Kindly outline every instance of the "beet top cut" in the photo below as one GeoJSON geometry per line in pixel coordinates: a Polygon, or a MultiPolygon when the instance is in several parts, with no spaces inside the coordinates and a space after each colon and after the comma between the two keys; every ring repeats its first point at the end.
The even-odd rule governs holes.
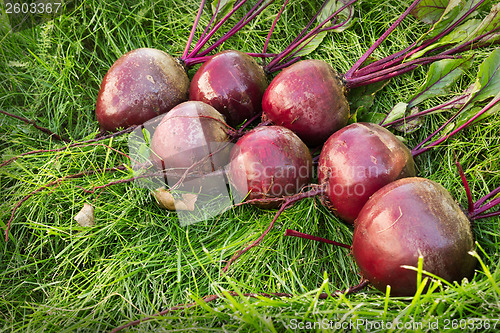
{"type": "Polygon", "coordinates": [[[109,70],[102,81],[97,99],[96,110],[96,117],[103,130],[114,131],[118,129],[141,124],[148,120],[168,111],[176,105],[186,100],[189,83],[189,79],[182,65],[164,51],[148,48],[141,48],[129,52],[118,59],[109,70]]]}
{"type": "Polygon", "coordinates": [[[265,114],[273,123],[291,129],[309,146],[318,146],[325,142],[330,135],[346,125],[349,117],[349,106],[343,85],[336,73],[326,62],[318,60],[305,60],[294,64],[280,72],[270,84],[263,96],[262,107],[265,114]]]}
{"type": "Polygon", "coordinates": [[[363,276],[369,280],[378,290],[385,291],[387,285],[391,285],[391,295],[400,296],[411,296],[417,291],[417,272],[401,266],[410,266],[417,267],[419,255],[423,257],[423,270],[443,278],[448,281],[457,281],[472,277],[477,260],[468,253],[474,250],[474,241],[469,219],[462,211],[445,188],[433,181],[423,178],[411,177],[398,180],[382,188],[371,197],[361,211],[355,222],[352,249],[355,260],[363,276]]]}
{"type": "Polygon", "coordinates": [[[378,125],[370,123],[354,123],[333,134],[324,145],[320,156],[318,168],[318,180],[320,184],[326,184],[326,192],[323,198],[327,206],[346,222],[353,223],[369,197],[382,187],[398,179],[416,175],[415,164],[410,151],[395,135],[378,125]]]}
{"type": "Polygon", "coordinates": [[[266,76],[261,66],[250,56],[244,53],[232,50],[228,50],[217,54],[204,63],[198,70],[191,81],[189,92],[189,99],[204,102],[212,106],[222,114],[224,115],[229,125],[235,127],[257,115],[261,112],[261,105],[262,97],[267,86],[267,81],[266,76]]]}
{"type": "Polygon", "coordinates": [[[262,201],[257,201],[256,205],[263,208],[275,207],[279,202],[272,200],[267,203],[266,199],[283,197],[295,194],[304,186],[310,183],[312,175],[312,158],[309,150],[296,134],[282,126],[266,126],[255,128],[240,138],[232,149],[230,158],[229,177],[232,185],[238,194],[247,200],[262,199],[262,201]]]}

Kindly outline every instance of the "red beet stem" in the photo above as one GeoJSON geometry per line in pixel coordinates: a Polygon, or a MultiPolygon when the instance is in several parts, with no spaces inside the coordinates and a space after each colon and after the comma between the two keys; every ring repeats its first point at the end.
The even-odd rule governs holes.
{"type": "Polygon", "coordinates": [[[194,48],[186,57],[187,58],[195,57],[198,53],[208,41],[223,24],[248,0],[243,0],[234,7],[227,15],[223,17],[205,37],[200,40],[194,48]]]}
{"type": "Polygon", "coordinates": [[[307,234],[294,230],[290,229],[286,229],[284,236],[289,236],[301,238],[311,240],[317,241],[330,244],[337,246],[343,247],[351,250],[351,246],[347,245],[348,244],[341,243],[327,239],[307,234]]]}
{"type": "MultiPolygon", "coordinates": [[[[426,48],[440,39],[449,33],[455,28],[483,3],[485,1],[482,0],[471,8],[446,29],[433,38],[424,42],[418,47],[414,48],[418,41],[412,44],[403,50],[385,58],[374,62],[356,71],[356,76],[363,76],[372,73],[380,72],[379,71],[401,63],[410,56],[426,48]]],[[[483,35],[471,41],[442,53],[442,55],[447,55],[459,53],[466,49],[468,49],[470,44],[484,37],[483,35]]],[[[490,34],[490,32],[484,35],[490,34]]],[[[350,76],[354,73],[353,71],[350,76]]]]}
{"type": "Polygon", "coordinates": [[[122,170],[126,170],[127,166],[119,166],[105,169],[101,169],[97,170],[93,169],[84,171],[74,174],[64,176],[46,184],[33,191],[19,201],[17,203],[14,207],[12,211],[11,216],[7,224],[5,234],[5,242],[7,242],[10,228],[11,224],[14,219],[17,209],[27,200],[32,196],[37,193],[42,191],[52,186],[57,186],[63,181],[68,179],[72,179],[79,178],[90,175],[95,174],[107,172],[112,172],[122,170]]]}
{"type": "Polygon", "coordinates": [[[472,124],[482,115],[488,111],[492,108],[498,103],[500,103],[500,92],[484,107],[466,122],[449,133],[432,142],[423,148],[422,146],[435,136],[450,123],[460,115],[462,110],[473,100],[471,99],[454,115],[447,121],[442,125],[428,137],[415,147],[411,152],[414,157],[419,155],[425,152],[435,146],[440,144],[460,131],[472,124]]]}
{"type": "MultiPolygon", "coordinates": [[[[174,311],[188,309],[197,306],[199,303],[193,302],[194,303],[183,304],[172,307],[145,318],[136,320],[115,328],[109,333],[115,333],[132,326],[135,326],[143,322],[148,321],[167,314],[174,311]]],[[[349,295],[359,291],[366,287],[369,283],[369,281],[363,278],[359,284],[348,288],[342,291],[336,291],[332,294],[322,293],[319,295],[319,299],[326,299],[330,297],[344,295],[349,295]]],[[[255,298],[263,297],[267,298],[276,297],[285,297],[290,298],[295,296],[289,293],[246,293],[240,294],[233,291],[226,291],[231,296],[239,296],[255,298]]],[[[201,299],[206,304],[225,296],[213,295],[207,295],[201,299]]]]}
{"type": "Polygon", "coordinates": [[[398,119],[388,123],[384,123],[385,119],[379,124],[383,127],[387,127],[417,118],[425,115],[439,110],[448,108],[456,103],[459,103],[469,97],[470,97],[470,93],[465,95],[461,95],[446,102],[436,106],[420,112],[410,115],[403,117],[405,118],[398,119]]]}
{"type": "MultiPolygon", "coordinates": [[[[265,72],[272,72],[276,71],[275,65],[276,66],[284,59],[290,56],[299,45],[307,41],[310,42],[314,36],[321,32],[321,29],[331,20],[343,10],[347,8],[359,0],[352,0],[346,3],[336,11],[329,16],[312,30],[304,36],[298,40],[297,40],[291,44],[270,62],[265,68],[265,72]]],[[[302,31],[301,35],[304,33],[302,31]]],[[[303,48],[304,46],[300,47],[303,48]]]]}
{"type": "Polygon", "coordinates": [[[198,25],[206,0],[201,0],[200,5],[196,16],[187,42],[182,56],[181,59],[185,59],[188,53],[191,46],[193,40],[194,34],[198,25]]]}
{"type": "Polygon", "coordinates": [[[371,55],[380,45],[396,28],[410,13],[420,2],[422,0],[415,0],[407,9],[391,26],[368,50],[345,74],[343,77],[348,78],[352,77],[353,73],[360,68],[360,67],[371,55]]]}
{"type": "Polygon", "coordinates": [[[474,208],[477,208],[484,204],[485,202],[499,193],[500,193],[500,187],[498,187],[492,191],[491,192],[480,199],[474,204],[474,208]]]}
{"type": "Polygon", "coordinates": [[[1,113],[8,116],[22,121],[33,126],[37,129],[47,134],[57,140],[65,142],[71,142],[71,140],[63,137],[53,132],[47,128],[40,126],[36,124],[36,121],[32,120],[1,110],[0,109],[0,113],[1,113]]]}
{"type": "MultiPolygon", "coordinates": [[[[289,1],[290,0],[286,0],[282,6],[275,19],[273,22],[266,39],[263,49],[263,53],[266,53],[271,36],[280,17],[282,13],[287,5],[289,1]]],[[[264,61],[263,64],[265,67],[265,58],[262,60],[264,61]]]]}
{"type": "MultiPolygon", "coordinates": [[[[324,193],[325,189],[321,186],[316,186],[316,187],[306,192],[299,193],[285,198],[285,201],[275,215],[273,219],[265,231],[261,235],[258,239],[251,243],[250,245],[234,254],[233,256],[222,270],[223,273],[227,272],[232,263],[236,261],[239,257],[254,247],[258,245],[274,226],[274,225],[278,218],[284,210],[288,208],[295,203],[305,198],[317,196],[318,195],[324,193]]],[[[276,198],[279,199],[283,200],[283,198],[276,198]]],[[[253,200],[258,201],[259,199],[253,200]]]]}

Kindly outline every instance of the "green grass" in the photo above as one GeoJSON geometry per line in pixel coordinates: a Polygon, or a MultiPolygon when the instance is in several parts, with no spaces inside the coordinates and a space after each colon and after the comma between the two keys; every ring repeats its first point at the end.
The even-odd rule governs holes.
{"type": "MultiPolygon", "coordinates": [[[[226,261],[241,247],[257,238],[274,216],[274,212],[248,207],[235,208],[213,219],[181,228],[175,213],[161,210],[147,191],[130,184],[116,185],[96,194],[87,194],[82,189],[129,177],[129,170],[64,181],[32,196],[17,211],[8,243],[0,239],[0,331],[108,331],[115,327],[182,303],[199,302],[201,306],[174,312],[138,326],[132,330],[193,331],[199,329],[207,331],[283,331],[297,323],[307,324],[325,320],[343,327],[361,320],[368,321],[355,331],[387,331],[372,325],[388,324],[413,325],[415,331],[431,331],[436,322],[441,330],[459,331],[455,324],[488,324],[491,332],[500,330],[500,298],[499,217],[476,221],[474,231],[478,245],[477,253],[482,262],[473,280],[453,285],[437,280],[432,285],[435,290],[407,298],[390,298],[372,287],[352,296],[317,300],[318,293],[346,288],[358,283],[357,267],[348,251],[327,245],[282,237],[283,229],[290,228],[348,243],[352,240],[352,228],[342,223],[312,198],[299,203],[280,216],[276,227],[261,244],[240,258],[225,277],[219,274],[226,261]],[[248,292],[283,292],[295,294],[291,299],[250,299],[243,297],[229,297],[204,305],[199,299],[210,294],[222,294],[226,290],[248,292]],[[96,227],[82,228],[72,219],[86,201],[95,207],[96,227]]],[[[120,55],[132,49],[145,46],[158,48],[178,56],[183,51],[197,7],[196,1],[106,1],[88,0],[53,21],[13,34],[2,30],[0,36],[0,109],[35,120],[41,125],[75,140],[91,139],[99,131],[94,114],[94,106],[100,83],[107,70],[120,55]]],[[[454,163],[457,155],[465,169],[476,199],[500,185],[500,116],[496,115],[467,130],[449,142],[417,159],[419,174],[442,183],[463,206],[467,200],[454,163]]],[[[127,164],[128,160],[107,147],[127,152],[127,136],[104,142],[108,146],[76,147],[60,152],[26,156],[0,169],[0,226],[4,227],[16,203],[28,194],[47,183],[73,173],[127,164]]],[[[342,34],[330,34],[311,58],[324,59],[340,72],[346,71],[404,9],[410,1],[363,0],[357,8],[357,23],[342,34]]],[[[31,150],[63,147],[30,126],[0,114],[0,160],[31,150]]],[[[372,111],[385,112],[414,92],[425,77],[426,67],[394,80],[377,95],[372,111]]],[[[318,2],[298,1],[282,16],[269,51],[278,51],[299,31],[318,2]]],[[[274,16],[263,14],[244,31],[226,43],[223,48],[256,52],[261,49],[274,16]]],[[[379,57],[389,54],[417,39],[425,27],[409,17],[374,54],[379,57]]],[[[419,132],[403,135],[410,148],[445,119],[446,114],[427,118],[419,132]]],[[[452,89],[455,93],[466,87],[475,76],[478,64],[489,53],[476,50],[475,67],[452,89]]],[[[205,12],[200,25],[208,24],[209,15],[205,12]]],[[[273,6],[268,12],[276,13],[279,7],[273,6]]],[[[439,103],[437,98],[427,105],[439,103]]]]}

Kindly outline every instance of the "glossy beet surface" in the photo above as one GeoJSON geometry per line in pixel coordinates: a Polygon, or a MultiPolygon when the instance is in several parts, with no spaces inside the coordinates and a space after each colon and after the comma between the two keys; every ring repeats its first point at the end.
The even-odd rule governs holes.
{"type": "Polygon", "coordinates": [[[122,128],[126,128],[132,125],[138,125],[168,111],[178,104],[186,100],[188,96],[189,80],[182,66],[173,58],[164,52],[159,50],[147,48],[141,48],[129,52],[118,59],[109,70],[102,81],[96,104],[96,117],[102,129],[112,131],[122,128]]]}
{"type": "MultiPolygon", "coordinates": [[[[239,195],[248,199],[256,199],[280,197],[297,193],[303,186],[309,184],[312,176],[312,158],[308,148],[291,130],[278,126],[262,126],[249,132],[239,139],[231,151],[230,180],[239,195]]],[[[259,207],[271,207],[275,205],[263,203],[259,203],[259,207]]]]}
{"type": "Polygon", "coordinates": [[[189,96],[190,100],[195,100],[204,102],[212,106],[225,116],[226,120],[229,125],[234,127],[242,123],[246,120],[258,114],[261,110],[262,97],[267,86],[267,82],[265,74],[261,66],[251,57],[244,53],[237,51],[227,50],[216,55],[202,65],[195,74],[191,82],[189,90],[189,96]]]}
{"type": "Polygon", "coordinates": [[[400,178],[415,176],[415,166],[410,150],[393,134],[381,126],[370,123],[354,123],[334,133],[326,142],[321,153],[318,167],[320,184],[327,184],[327,191],[325,197],[325,204],[331,208],[334,212],[346,222],[352,224],[369,197],[382,187],[400,178]]]}
{"type": "Polygon", "coordinates": [[[264,114],[274,123],[290,129],[294,132],[309,146],[317,146],[323,144],[328,138],[333,133],[346,125],[349,117],[349,108],[342,83],[333,69],[325,61],[315,60],[303,60],[285,69],[276,76],[264,93],[262,105],[264,114]]]}
{"type": "Polygon", "coordinates": [[[172,169],[178,173],[183,172],[188,168],[194,166],[190,171],[207,174],[228,164],[230,148],[228,144],[229,138],[224,120],[221,114],[213,108],[205,103],[194,101],[189,101],[178,105],[165,115],[156,129],[152,137],[151,144],[152,151],[151,160],[158,169],[172,169]]]}
{"type": "Polygon", "coordinates": [[[354,257],[364,278],[368,279],[378,290],[385,291],[387,285],[391,285],[391,295],[402,296],[414,295],[416,288],[417,272],[400,267],[404,265],[417,267],[419,254],[423,256],[423,269],[449,281],[461,281],[464,277],[471,278],[477,261],[468,252],[474,249],[473,236],[469,220],[444,187],[437,183],[423,178],[412,177],[398,180],[382,188],[373,195],[363,208],[354,224],[354,231],[352,248],[354,257]]]}

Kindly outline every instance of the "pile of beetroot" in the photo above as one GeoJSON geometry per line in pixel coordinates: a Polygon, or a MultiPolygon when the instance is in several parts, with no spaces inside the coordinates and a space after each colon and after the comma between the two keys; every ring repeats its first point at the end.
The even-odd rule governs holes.
{"type": "MultiPolygon", "coordinates": [[[[338,73],[325,61],[310,59],[302,61],[303,51],[314,38],[331,30],[340,31],[349,25],[356,1],[325,2],[307,27],[279,54],[267,54],[267,45],[275,28],[272,24],[263,52],[249,54],[234,50],[213,53],[215,49],[275,1],[259,1],[219,40],[204,49],[208,41],[230,16],[248,1],[236,1],[221,20],[217,16],[218,10],[194,47],[190,49],[197,23],[206,1],[202,1],[184,54],[177,59],[157,49],[135,49],[118,59],[103,79],[96,106],[96,116],[102,130],[123,133],[150,123],[153,128],[145,160],[136,166],[142,172],[127,182],[142,177],[163,177],[170,190],[190,183],[189,191],[200,194],[203,186],[194,181],[217,175],[225,176],[234,195],[246,203],[265,209],[278,209],[266,232],[227,261],[224,272],[244,253],[257,245],[273,227],[281,212],[299,200],[318,196],[322,204],[354,230],[352,245],[340,244],[287,229],[285,235],[325,241],[349,248],[363,277],[360,285],[349,289],[354,292],[369,283],[383,292],[389,285],[391,295],[402,296],[413,295],[417,289],[417,271],[408,267],[417,267],[426,272],[454,282],[473,276],[477,260],[469,253],[475,249],[471,220],[500,215],[500,211],[490,211],[499,201],[500,187],[474,203],[461,168],[457,163],[469,200],[468,209],[462,209],[442,185],[428,179],[417,177],[414,157],[440,144],[461,130],[500,109],[500,91],[496,90],[500,81],[500,49],[495,49],[480,67],[481,75],[464,94],[430,110],[418,111],[416,105],[448,88],[471,63],[464,51],[490,47],[500,41],[500,5],[492,5],[487,1],[449,2],[447,6],[435,8],[433,1],[414,1],[365,54],[344,74],[338,73]],[[355,121],[359,115],[348,95],[360,87],[372,87],[427,64],[432,64],[425,84],[417,94],[391,111],[379,124],[355,121]],[[383,59],[373,59],[373,52],[409,14],[431,25],[429,31],[411,45],[383,59]],[[456,110],[452,118],[415,148],[409,149],[389,128],[416,130],[419,119],[428,114],[452,109],[456,110]],[[203,62],[191,79],[187,76],[187,68],[203,62]],[[489,11],[480,21],[475,14],[489,11]]],[[[285,0],[276,21],[286,8],[285,0]]]]}

